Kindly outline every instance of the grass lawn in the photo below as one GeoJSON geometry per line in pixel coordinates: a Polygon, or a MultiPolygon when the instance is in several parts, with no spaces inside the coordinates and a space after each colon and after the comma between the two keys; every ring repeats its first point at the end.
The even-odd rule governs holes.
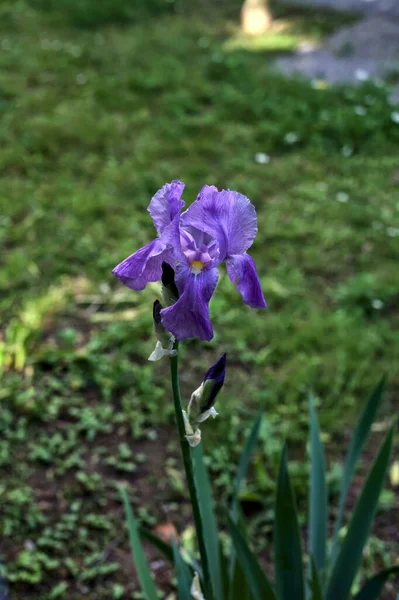
{"type": "MultiPolygon", "coordinates": [[[[203,436],[218,499],[226,501],[242,440],[260,406],[264,411],[261,440],[243,500],[256,530],[256,549],[267,557],[276,466],[284,436],[290,440],[293,479],[303,508],[308,474],[302,461],[307,435],[307,391],[312,389],[319,402],[319,414],[330,459],[330,489],[333,497],[340,475],[339,465],[355,415],[383,373],[389,373],[387,397],[370,452],[398,409],[399,371],[398,259],[399,243],[399,115],[387,102],[387,87],[366,82],[357,88],[330,88],[323,83],[284,79],[270,67],[275,52],[292,50],[302,39],[318,40],[349,17],[276,6],[277,24],[268,38],[255,44],[237,34],[239,2],[225,2],[194,12],[175,2],[176,14],[139,15],[123,0],[114,0],[110,15],[106,3],[60,1],[56,11],[52,0],[0,1],[0,370],[0,553],[14,599],[50,600],[57,598],[100,600],[138,598],[115,482],[128,481],[138,516],[150,527],[174,523],[189,545],[192,535],[190,515],[174,430],[167,362],[150,364],[145,360],[154,347],[151,305],[160,292],[156,283],[137,294],[123,287],[109,272],[115,265],[155,235],[146,208],[152,195],[166,182],[177,178],[186,182],[185,201],[190,204],[204,183],[234,189],[248,196],[258,209],[259,233],[251,252],[256,261],[269,308],[264,312],[248,309],[224,273],[210,308],[216,336],[210,345],[193,340],[183,345],[182,388],[187,399],[213,360],[227,350],[229,367],[224,391],[218,402],[219,419],[203,426],[203,436]]],[[[399,506],[392,489],[387,488],[365,562],[365,570],[389,562],[399,551],[399,537],[392,524],[399,506]]],[[[168,571],[157,563],[161,590],[168,590],[168,571]]]]}

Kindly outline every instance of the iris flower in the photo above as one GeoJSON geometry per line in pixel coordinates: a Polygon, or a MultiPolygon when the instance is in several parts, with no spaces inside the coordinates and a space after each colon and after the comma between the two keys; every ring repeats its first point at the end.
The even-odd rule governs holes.
{"type": "Polygon", "coordinates": [[[125,285],[134,290],[142,290],[148,282],[160,281],[162,276],[162,263],[168,263],[175,271],[175,282],[180,296],[175,303],[161,310],[161,321],[164,327],[179,340],[196,337],[209,341],[214,336],[209,314],[209,304],[218,280],[218,266],[225,261],[229,279],[235,283],[245,303],[254,308],[262,308],[266,306],[254,261],[247,253],[257,233],[257,221],[255,208],[245,196],[235,191],[225,190],[220,191],[214,186],[205,185],[189,208],[181,213],[185,203],[181,198],[185,186],[182,182],[176,180],[163,186],[151,200],[148,209],[158,234],[157,238],[127,258],[112,271],[125,285]]]}

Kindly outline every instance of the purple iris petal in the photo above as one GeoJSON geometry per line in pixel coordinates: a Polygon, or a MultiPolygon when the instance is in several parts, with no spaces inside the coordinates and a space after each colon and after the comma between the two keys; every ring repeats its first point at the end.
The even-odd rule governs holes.
{"type": "Polygon", "coordinates": [[[214,380],[222,387],[225,378],[226,368],[226,364],[227,356],[225,352],[208,370],[204,378],[204,382],[210,379],[214,380]]]}
{"type": "Polygon", "coordinates": [[[247,254],[232,255],[226,262],[227,271],[230,279],[233,283],[237,281],[237,287],[241,294],[245,303],[246,303],[253,308],[262,308],[266,307],[266,304],[261,287],[255,264],[252,258],[247,254]]]}
{"type": "Polygon", "coordinates": [[[165,185],[153,197],[148,208],[160,237],[151,242],[127,258],[114,269],[113,273],[127,286],[135,290],[142,290],[148,282],[160,281],[162,274],[162,262],[167,262],[174,268],[177,259],[181,260],[182,256],[181,252],[179,224],[181,209],[185,203],[180,199],[185,185],[177,180],[171,183],[165,185]]]}
{"type": "Polygon", "coordinates": [[[151,242],[127,258],[113,269],[113,273],[128,287],[138,291],[143,289],[148,282],[160,281],[162,274],[162,262],[174,263],[173,251],[162,243],[162,239],[156,239],[151,242]]]}
{"type": "Polygon", "coordinates": [[[252,244],[257,232],[257,221],[255,208],[245,196],[234,191],[224,190],[220,192],[213,186],[204,186],[195,202],[182,214],[182,222],[184,227],[191,226],[207,232],[218,242],[219,250],[219,261],[221,262],[231,255],[244,253],[252,244]]]}
{"type": "Polygon", "coordinates": [[[165,184],[154,196],[149,204],[148,209],[158,233],[161,237],[166,227],[175,219],[178,214],[180,218],[181,209],[184,207],[185,203],[181,198],[185,185],[176,179],[169,184],[165,184]]]}
{"type": "Polygon", "coordinates": [[[177,302],[173,305],[162,310],[161,315],[162,323],[166,329],[172,333],[177,339],[182,340],[188,338],[198,337],[202,340],[210,341],[213,336],[213,329],[210,321],[208,304],[216,286],[218,278],[218,272],[217,268],[204,269],[201,273],[194,275],[188,266],[181,266],[176,273],[176,283],[181,295],[177,302]]]}
{"type": "Polygon", "coordinates": [[[223,386],[226,372],[226,353],[221,356],[221,357],[207,372],[204,378],[202,391],[201,404],[201,411],[202,413],[209,410],[214,405],[217,395],[223,386]]]}

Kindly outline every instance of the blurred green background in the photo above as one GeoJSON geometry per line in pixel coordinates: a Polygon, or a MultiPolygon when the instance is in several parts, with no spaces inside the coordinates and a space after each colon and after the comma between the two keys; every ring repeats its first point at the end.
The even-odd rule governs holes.
{"type": "MultiPolygon", "coordinates": [[[[267,561],[276,465],[284,436],[290,440],[293,479],[302,501],[306,494],[306,469],[303,463],[307,432],[307,391],[314,390],[329,458],[331,496],[340,477],[339,462],[346,449],[349,430],[364,401],[383,373],[389,373],[388,394],[370,453],[398,407],[398,369],[399,127],[387,98],[390,84],[366,82],[356,87],[332,87],[324,82],[284,78],[270,64],[277,54],[294,50],[303,40],[317,41],[357,16],[272,3],[276,26],[262,39],[251,40],[239,33],[240,0],[210,2],[102,0],[0,0],[0,376],[0,553],[12,598],[46,600],[57,598],[103,600],[138,597],[115,482],[128,481],[138,515],[148,526],[168,528],[172,522],[190,545],[190,514],[175,434],[167,363],[149,364],[146,359],[154,347],[151,304],[160,293],[158,283],[137,294],[123,287],[111,274],[112,267],[155,236],[146,206],[162,184],[177,178],[186,182],[185,201],[191,203],[204,183],[237,190],[250,198],[258,212],[259,232],[251,252],[256,261],[268,306],[266,312],[248,309],[224,272],[210,308],[216,336],[210,345],[191,340],[183,346],[182,385],[186,400],[216,357],[227,351],[229,366],[225,388],[218,402],[219,419],[202,427],[217,497],[225,502],[243,438],[260,406],[264,411],[261,441],[243,500],[256,534],[255,547],[267,561]]],[[[392,488],[387,488],[365,562],[365,570],[390,562],[398,554],[399,538],[393,527],[397,506],[392,488]]],[[[169,590],[169,571],[155,556],[153,566],[164,594],[169,590]]]]}

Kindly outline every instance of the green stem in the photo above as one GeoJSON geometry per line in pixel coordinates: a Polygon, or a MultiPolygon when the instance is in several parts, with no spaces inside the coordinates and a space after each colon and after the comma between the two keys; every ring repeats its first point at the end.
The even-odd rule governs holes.
{"type": "MultiPolygon", "coordinates": [[[[195,480],[191,449],[184,435],[186,435],[182,410],[179,381],[178,372],[178,356],[176,352],[176,355],[170,358],[171,370],[171,376],[174,404],[181,448],[189,491],[197,537],[203,572],[203,581],[205,588],[205,595],[207,600],[212,600],[214,599],[204,536],[203,533],[202,519],[198,499],[195,480]]],[[[178,351],[178,342],[175,342],[174,348],[178,351]]]]}

